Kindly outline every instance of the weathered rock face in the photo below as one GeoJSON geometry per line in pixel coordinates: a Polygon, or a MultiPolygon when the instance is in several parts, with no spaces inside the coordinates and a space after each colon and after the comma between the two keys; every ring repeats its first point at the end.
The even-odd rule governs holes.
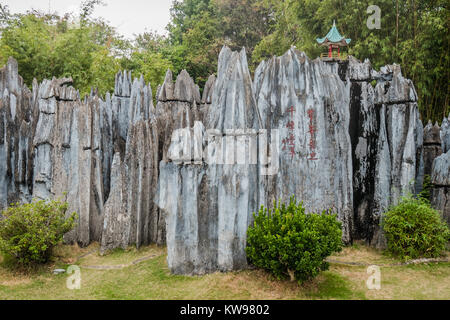
{"type": "Polygon", "coordinates": [[[432,162],[432,170],[428,167],[426,172],[431,175],[432,190],[431,191],[431,202],[433,207],[441,212],[444,218],[450,227],[450,125],[449,127],[450,114],[448,119],[444,117],[440,128],[437,123],[433,126],[431,122],[429,122],[424,131],[424,146],[425,152],[424,157],[427,161],[426,164],[428,165],[432,162]]]}
{"type": "Polygon", "coordinates": [[[0,162],[0,209],[15,201],[30,201],[32,197],[50,199],[59,197],[69,202],[69,212],[76,211],[80,218],[76,229],[65,236],[66,241],[86,245],[93,241],[100,241],[102,253],[118,247],[167,242],[169,268],[176,274],[193,274],[241,269],[247,266],[245,251],[247,229],[260,205],[271,206],[274,200],[288,201],[292,195],[303,201],[308,213],[326,210],[337,213],[343,225],[343,240],[348,243],[355,239],[363,239],[373,245],[382,246],[384,237],[379,227],[380,215],[404,193],[421,191],[424,174],[431,174],[434,183],[433,204],[448,216],[448,158],[450,139],[448,119],[440,127],[429,124],[424,131],[417,109],[417,95],[411,81],[402,77],[399,65],[389,65],[375,72],[368,61],[361,62],[351,57],[346,61],[311,60],[303,53],[291,48],[285,55],[261,62],[252,80],[248,68],[245,50],[238,53],[224,47],[220,55],[217,75],[208,79],[201,98],[198,87],[185,70],[174,81],[169,69],[163,84],[158,89],[154,108],[151,88],[142,78],[132,79],[130,72],[117,73],[114,93],[102,99],[94,92],[82,102],[78,92],[70,86],[72,79],[55,79],[33,84],[33,92],[27,89],[17,72],[17,64],[12,58],[0,72],[0,162]]]}
{"type": "MultiPolygon", "coordinates": [[[[143,77],[131,81],[131,74],[126,72],[117,74],[115,94],[112,98],[112,111],[106,115],[111,121],[111,130],[108,124],[104,129],[113,139],[107,144],[108,156],[104,165],[111,173],[108,180],[112,194],[105,202],[104,217],[101,227],[102,252],[119,247],[125,247],[130,244],[138,246],[154,243],[163,244],[165,240],[165,221],[153,201],[153,196],[156,192],[158,177],[158,164],[160,160],[158,149],[158,130],[153,103],[151,87],[145,84],[143,77]],[[113,161],[111,155],[115,153],[113,161]]],[[[107,94],[106,101],[107,107],[110,99],[107,94]]]]}
{"type": "Polygon", "coordinates": [[[449,112],[448,118],[444,118],[441,125],[440,137],[442,146],[442,150],[444,154],[450,150],[450,114],[449,112]]]}
{"type": "Polygon", "coordinates": [[[209,109],[211,105],[212,101],[212,96],[215,83],[216,79],[215,75],[211,75],[208,79],[203,90],[203,94],[202,96],[200,108],[199,107],[197,118],[194,120],[199,121],[205,123],[207,119],[206,118],[209,112],[209,109]]]}
{"type": "Polygon", "coordinates": [[[258,208],[258,173],[256,163],[245,162],[245,156],[250,144],[244,133],[248,130],[256,130],[260,128],[260,118],[252,92],[252,83],[248,69],[245,52],[237,53],[225,48],[221,53],[219,59],[219,76],[215,82],[211,105],[206,122],[208,133],[207,138],[203,124],[199,122],[174,132],[168,152],[168,162],[162,161],[160,165],[160,178],[157,202],[166,214],[167,228],[168,260],[169,267],[174,273],[187,274],[200,274],[217,270],[230,270],[244,268],[247,264],[245,253],[246,233],[247,227],[251,222],[252,213],[258,208]],[[234,139],[238,136],[242,138],[240,142],[235,144],[234,139]],[[237,164],[236,159],[239,155],[244,160],[237,164]],[[223,133],[229,134],[226,138],[223,133]]]}
{"type": "Polygon", "coordinates": [[[450,151],[447,152],[436,158],[433,163],[432,175],[431,176],[431,181],[433,185],[432,194],[432,203],[433,207],[441,211],[443,217],[447,222],[450,227],[450,151]]]}
{"type": "Polygon", "coordinates": [[[378,72],[373,70],[368,59],[363,64],[351,57],[347,61],[339,64],[338,72],[342,80],[350,81],[350,95],[351,99],[349,109],[350,113],[349,130],[352,148],[354,225],[353,235],[355,239],[365,239],[371,244],[380,247],[384,246],[384,238],[379,227],[381,214],[402,195],[409,192],[420,191],[423,179],[422,151],[423,129],[419,116],[417,104],[417,95],[411,81],[402,77],[400,67],[396,65],[389,65],[383,68],[378,72]],[[371,83],[374,80],[378,81],[374,89],[371,83]]]}
{"type": "Polygon", "coordinates": [[[429,175],[431,174],[432,166],[434,159],[441,155],[443,151],[443,144],[441,144],[441,131],[438,122],[433,126],[430,120],[426,126],[425,125],[424,132],[423,144],[424,152],[424,174],[429,175]]]}
{"type": "Polygon", "coordinates": [[[156,123],[154,122],[140,120],[131,127],[128,134],[125,157],[126,185],[128,194],[127,199],[127,213],[130,219],[129,244],[146,245],[153,243],[163,244],[165,241],[165,222],[153,200],[157,188],[158,178],[158,165],[159,161],[158,150],[158,135],[156,123]]]}
{"type": "Polygon", "coordinates": [[[79,219],[76,229],[65,235],[65,242],[76,242],[84,246],[93,241],[101,241],[104,235],[103,250],[122,246],[132,244],[140,245],[152,242],[163,243],[165,239],[165,224],[152,200],[157,186],[159,157],[157,149],[158,136],[150,86],[145,84],[142,77],[131,82],[131,73],[119,73],[116,78],[115,94],[111,97],[108,93],[103,101],[94,92],[82,102],[77,91],[70,86],[72,79],[59,79],[45,80],[39,85],[33,82],[33,92],[29,91],[18,74],[16,61],[11,58],[0,72],[1,97],[0,102],[0,159],[6,165],[0,166],[0,209],[15,201],[28,202],[33,198],[44,199],[58,198],[69,202],[68,212],[77,212],[79,219]],[[119,237],[111,234],[111,230],[117,230],[123,215],[129,218],[129,225],[120,227],[128,233],[119,237]],[[114,153],[120,158],[116,160],[116,169],[112,171],[114,153]],[[113,188],[115,196],[109,197],[113,188]]]}
{"type": "Polygon", "coordinates": [[[114,155],[111,172],[111,184],[113,187],[110,192],[110,196],[104,207],[104,219],[101,243],[101,252],[102,254],[111,249],[120,248],[126,249],[129,245],[130,225],[130,217],[127,213],[127,192],[125,183],[126,178],[123,166],[121,162],[120,152],[114,155]]]}
{"type": "Polygon", "coordinates": [[[116,151],[113,161],[111,175],[111,193],[104,207],[104,218],[101,249],[102,253],[118,247],[124,248],[130,245],[142,246],[152,243],[165,244],[165,222],[159,210],[153,202],[153,198],[156,191],[158,179],[158,134],[155,121],[147,120],[136,120],[135,124],[131,124],[128,130],[125,154],[116,151]]]}
{"type": "Polygon", "coordinates": [[[82,245],[87,245],[92,241],[100,241],[102,231],[104,196],[104,171],[108,172],[109,162],[107,158],[111,152],[112,138],[104,128],[108,123],[105,107],[105,103],[96,96],[89,96],[83,104],[79,99],[79,94],[71,87],[64,86],[71,81],[54,79],[50,81],[45,80],[39,87],[37,97],[37,106],[39,110],[39,116],[33,142],[35,156],[33,160],[33,198],[46,199],[58,198],[69,202],[69,212],[78,212],[79,219],[76,229],[65,236],[65,240],[69,242],[76,241],[82,245]],[[103,123],[99,124],[102,116],[103,123]]]}
{"type": "Polygon", "coordinates": [[[172,132],[177,129],[181,128],[192,127],[194,122],[194,118],[198,118],[197,106],[200,104],[200,95],[199,90],[188,73],[184,69],[178,76],[174,85],[172,78],[172,72],[168,70],[163,84],[159,89],[157,94],[156,119],[158,128],[159,140],[158,154],[162,160],[167,161],[167,153],[170,145],[172,132]]]}
{"type": "Polygon", "coordinates": [[[291,49],[284,56],[261,63],[255,73],[255,94],[264,129],[272,135],[278,133],[277,142],[280,147],[278,155],[272,154],[272,162],[277,156],[278,170],[275,174],[263,176],[260,190],[262,203],[271,206],[275,200],[281,199],[285,200],[294,195],[303,202],[307,212],[316,212],[330,209],[338,215],[343,224],[343,240],[350,243],[353,224],[353,211],[351,143],[348,129],[350,119],[349,108],[350,97],[349,84],[342,82],[337,73],[330,73],[324,62],[319,59],[312,61],[303,53],[291,49]]]}
{"type": "Polygon", "coordinates": [[[276,200],[287,201],[292,194],[302,201],[309,212],[328,210],[336,212],[343,224],[343,240],[348,243],[355,239],[364,239],[375,245],[383,246],[383,237],[378,226],[381,214],[403,194],[421,187],[424,166],[422,158],[423,128],[417,109],[417,96],[410,80],[404,79],[398,66],[388,66],[377,72],[372,69],[369,61],[362,63],[352,58],[346,63],[326,63],[318,59],[313,61],[293,48],[283,56],[260,63],[253,83],[248,73],[245,52],[235,53],[224,47],[219,58],[218,76],[215,81],[211,105],[204,122],[206,129],[199,122],[173,132],[167,160],[160,163],[159,193],[156,200],[167,216],[168,264],[173,273],[198,274],[211,271],[245,268],[245,232],[252,219],[250,212],[256,211],[261,204],[270,205],[276,200]],[[374,80],[378,81],[375,88],[370,84],[374,80]]]}
{"type": "Polygon", "coordinates": [[[5,208],[10,204],[18,201],[25,202],[30,201],[32,191],[31,186],[32,182],[33,170],[31,163],[33,148],[33,141],[32,137],[36,126],[37,115],[35,105],[35,97],[24,84],[22,79],[18,74],[18,66],[15,60],[10,58],[6,66],[0,69],[0,178],[0,209],[5,208]]]}

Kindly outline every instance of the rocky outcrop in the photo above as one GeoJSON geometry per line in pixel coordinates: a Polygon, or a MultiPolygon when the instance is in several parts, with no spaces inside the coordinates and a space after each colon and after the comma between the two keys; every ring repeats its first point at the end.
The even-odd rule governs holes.
{"type": "Polygon", "coordinates": [[[258,210],[260,202],[258,192],[259,178],[257,165],[246,156],[252,148],[252,137],[246,137],[246,132],[252,132],[261,128],[261,121],[252,89],[252,80],[248,69],[245,50],[244,49],[239,53],[224,47],[219,57],[218,76],[215,83],[211,106],[206,123],[206,129],[208,129],[208,152],[207,160],[210,169],[207,173],[210,189],[210,207],[217,212],[217,221],[211,225],[218,230],[213,242],[217,241],[217,265],[219,270],[225,271],[244,268],[247,264],[245,252],[247,227],[252,223],[252,213],[258,210]]]}
{"type": "MultiPolygon", "coordinates": [[[[353,221],[352,238],[365,240],[372,245],[382,248],[385,244],[379,225],[381,215],[391,204],[395,204],[400,195],[410,192],[420,192],[423,184],[424,172],[423,127],[419,117],[417,102],[417,95],[411,80],[403,78],[399,65],[388,65],[377,71],[372,68],[369,59],[362,62],[350,56],[348,60],[342,61],[337,60],[327,61],[325,66],[326,74],[338,74],[341,80],[348,84],[350,100],[348,129],[351,141],[353,184],[353,221]]],[[[431,162],[427,168],[431,171],[431,162]]]]}
{"type": "Polygon", "coordinates": [[[410,192],[419,192],[423,181],[422,149],[423,133],[417,105],[417,95],[411,81],[402,77],[399,65],[389,65],[384,67],[378,72],[373,70],[368,59],[363,64],[351,57],[347,61],[339,64],[339,73],[342,79],[350,82],[350,113],[349,130],[352,148],[353,181],[354,230],[353,235],[355,239],[364,239],[374,246],[384,247],[384,238],[379,227],[381,214],[391,205],[396,203],[400,196],[410,192]],[[376,81],[375,87],[371,84],[376,81]]]}
{"type": "Polygon", "coordinates": [[[198,111],[198,115],[196,119],[194,120],[199,121],[200,121],[204,123],[206,122],[206,118],[209,112],[209,109],[211,105],[216,77],[215,75],[211,75],[208,79],[203,90],[203,93],[200,107],[198,111]]]}
{"type": "Polygon", "coordinates": [[[424,163],[424,175],[431,175],[432,168],[433,162],[436,158],[442,154],[443,150],[441,142],[441,130],[437,122],[436,122],[434,126],[430,120],[426,126],[425,125],[424,132],[423,144],[424,152],[424,157],[423,155],[424,163]]]}
{"type": "Polygon", "coordinates": [[[71,78],[45,80],[40,84],[33,82],[33,92],[29,91],[18,74],[16,61],[12,58],[0,72],[1,97],[0,102],[0,157],[5,165],[0,167],[0,209],[13,202],[29,202],[32,198],[43,199],[60,199],[69,202],[68,212],[78,212],[77,228],[64,236],[66,242],[77,242],[84,247],[93,241],[103,241],[103,250],[122,246],[125,238],[128,244],[164,243],[165,224],[152,200],[158,182],[158,136],[150,85],[146,85],[142,77],[133,81],[129,72],[118,73],[113,97],[108,92],[103,100],[94,91],[81,102],[79,94],[71,85],[71,78]],[[127,227],[119,226],[128,232],[119,239],[111,235],[121,220],[123,215],[130,219],[127,227]],[[114,154],[118,155],[115,171],[112,172],[114,154]],[[115,197],[109,197],[112,189],[115,197]]]}
{"type": "Polygon", "coordinates": [[[440,211],[450,227],[450,124],[450,113],[448,118],[444,118],[440,127],[436,123],[433,127],[430,121],[425,129],[425,135],[424,146],[427,141],[427,152],[425,153],[425,157],[429,163],[432,162],[432,170],[430,171],[431,179],[431,202],[433,207],[439,211],[440,211]]]}
{"type": "Polygon", "coordinates": [[[126,249],[129,245],[130,225],[130,216],[127,212],[127,193],[125,181],[126,181],[126,177],[122,163],[120,153],[116,153],[114,156],[111,171],[111,184],[113,187],[110,192],[110,196],[104,207],[104,221],[103,226],[100,252],[103,254],[109,250],[120,248],[126,249]]]}
{"type": "Polygon", "coordinates": [[[115,176],[119,175],[123,178],[113,177],[122,187],[117,187],[110,183],[115,193],[120,192],[119,196],[107,200],[106,206],[110,208],[123,206],[119,199],[126,199],[126,204],[120,214],[117,210],[109,210],[107,219],[109,227],[105,224],[103,231],[107,241],[102,247],[104,251],[117,247],[123,247],[124,243],[133,244],[138,246],[152,243],[163,244],[166,240],[165,230],[166,226],[164,215],[155,204],[154,197],[158,185],[159,169],[159,162],[167,157],[172,132],[177,129],[192,126],[196,112],[196,107],[200,102],[200,96],[198,88],[185,70],[181,72],[174,84],[172,80],[172,74],[169,69],[163,84],[157,91],[157,105],[155,110],[153,106],[150,85],[146,86],[142,77],[131,84],[131,75],[124,73],[117,76],[116,92],[120,97],[112,98],[117,100],[117,108],[113,108],[113,123],[115,115],[115,132],[119,133],[116,137],[114,150],[119,152],[121,156],[120,170],[116,170],[115,176]],[[121,229],[120,236],[116,235],[118,225],[121,229]],[[120,220],[126,225],[121,227],[120,220]]]}
{"type": "Polygon", "coordinates": [[[105,236],[109,239],[108,245],[102,251],[116,247],[122,247],[124,242],[138,246],[153,243],[163,244],[165,240],[165,224],[152,200],[157,186],[159,157],[158,150],[158,134],[151,89],[150,85],[146,85],[142,76],[130,85],[131,75],[118,74],[115,92],[122,95],[117,98],[119,108],[113,108],[113,121],[116,125],[116,132],[122,132],[115,139],[114,150],[120,154],[121,160],[117,159],[116,162],[120,162],[120,167],[112,177],[123,187],[118,187],[111,183],[111,188],[115,188],[116,195],[120,189],[121,197],[109,198],[105,205],[111,207],[124,208],[122,213],[112,210],[109,215],[110,226],[119,225],[121,220],[126,221],[126,227],[122,226],[122,235],[118,238],[114,238],[114,232],[104,227],[103,231],[105,236]],[[118,202],[120,198],[126,199],[126,204],[118,202]]]}
{"type": "MultiPolygon", "coordinates": [[[[132,245],[140,246],[155,243],[161,244],[165,243],[165,221],[153,201],[158,179],[158,165],[160,158],[158,150],[158,131],[150,84],[146,85],[142,76],[132,82],[130,73],[125,72],[117,74],[115,93],[112,99],[112,124],[111,137],[113,137],[109,155],[115,152],[114,159],[115,169],[111,169],[110,182],[110,190],[114,194],[106,199],[104,212],[105,216],[102,225],[102,244],[101,251],[105,252],[114,248],[132,245]]],[[[106,101],[110,100],[107,95],[106,101]]]]}
{"type": "Polygon", "coordinates": [[[0,209],[5,208],[11,203],[20,202],[26,202],[31,200],[33,170],[31,163],[33,148],[33,142],[32,137],[36,126],[37,114],[35,106],[36,98],[24,84],[22,79],[18,74],[18,67],[17,63],[14,59],[10,58],[7,63],[0,71],[0,180],[0,209]]]}
{"type": "Polygon", "coordinates": [[[439,210],[442,214],[444,219],[450,227],[450,151],[447,152],[438,157],[434,160],[433,165],[431,177],[431,181],[433,185],[432,192],[432,203],[433,207],[439,210]]]}
{"type": "Polygon", "coordinates": [[[260,204],[271,205],[274,200],[287,201],[292,194],[303,201],[308,212],[327,211],[336,212],[343,225],[343,240],[348,243],[355,239],[364,239],[374,245],[382,246],[384,238],[379,228],[381,214],[407,192],[415,192],[423,176],[423,128],[418,113],[416,93],[410,80],[404,79],[398,66],[386,66],[378,72],[372,69],[368,60],[362,63],[352,58],[344,63],[326,63],[319,59],[312,61],[305,54],[292,49],[282,56],[261,63],[255,73],[254,81],[249,77],[245,52],[237,53],[224,48],[219,57],[218,75],[214,85],[212,102],[204,122],[173,131],[167,159],[160,163],[159,191],[156,200],[165,213],[167,220],[168,264],[173,273],[198,274],[216,270],[232,270],[245,267],[245,230],[252,220],[250,213],[257,210],[260,204]],[[370,83],[374,80],[378,81],[375,87],[370,83]]]}
{"type": "Polygon", "coordinates": [[[271,136],[269,142],[277,134],[279,149],[278,155],[269,152],[273,167],[278,167],[278,171],[273,174],[262,176],[261,187],[261,204],[271,205],[280,199],[287,200],[293,195],[302,200],[307,212],[319,212],[327,210],[337,213],[343,224],[343,241],[350,243],[353,224],[353,207],[351,142],[348,129],[350,118],[348,106],[350,101],[349,83],[342,82],[337,73],[329,73],[328,66],[320,59],[310,60],[305,54],[291,48],[285,55],[260,64],[255,73],[254,87],[258,108],[263,126],[271,136]]]}
{"type": "Polygon", "coordinates": [[[288,201],[292,194],[302,201],[307,211],[337,213],[343,227],[343,240],[349,244],[355,239],[363,239],[375,246],[383,246],[384,238],[379,226],[381,214],[405,192],[420,192],[425,174],[432,174],[434,205],[448,215],[448,172],[449,127],[447,118],[440,127],[429,125],[424,129],[419,118],[416,92],[411,81],[403,77],[399,65],[387,65],[376,72],[368,60],[361,62],[351,57],[346,61],[312,60],[294,48],[259,65],[252,80],[245,51],[233,52],[225,46],[219,56],[218,73],[207,81],[201,98],[199,88],[184,69],[174,81],[170,69],[158,90],[154,107],[151,87],[142,77],[133,79],[130,72],[118,72],[114,92],[103,99],[94,91],[82,101],[68,78],[34,82],[32,91],[28,90],[17,72],[17,64],[12,58],[0,72],[0,159],[5,165],[0,167],[0,206],[4,208],[12,201],[30,201],[32,197],[47,199],[60,197],[69,202],[69,212],[76,211],[79,216],[77,228],[65,236],[66,241],[86,245],[93,241],[100,241],[102,253],[115,248],[167,242],[169,269],[176,274],[201,274],[218,270],[226,271],[246,268],[247,262],[245,252],[247,227],[252,223],[253,214],[261,205],[270,206],[274,200],[288,201]]]}
{"type": "Polygon", "coordinates": [[[442,150],[444,154],[450,150],[450,114],[449,112],[448,118],[444,118],[442,122],[441,127],[440,135],[442,150]]]}
{"type": "Polygon", "coordinates": [[[167,161],[167,154],[171,139],[172,132],[176,129],[181,128],[192,127],[194,122],[195,115],[197,107],[200,103],[200,95],[198,87],[194,83],[192,79],[184,69],[178,76],[175,83],[173,83],[171,70],[168,70],[163,84],[159,89],[157,94],[156,119],[158,128],[159,142],[158,152],[161,160],[167,161]]]}
{"type": "Polygon", "coordinates": [[[100,241],[101,237],[103,218],[104,192],[103,164],[108,165],[107,161],[103,161],[108,155],[108,145],[111,145],[111,136],[101,129],[106,125],[100,125],[100,117],[106,123],[105,112],[105,103],[96,96],[90,96],[82,103],[77,92],[71,87],[64,87],[71,81],[62,81],[55,79],[51,81],[45,80],[39,87],[37,97],[37,106],[39,110],[39,116],[33,142],[35,156],[33,160],[33,198],[44,199],[58,198],[67,201],[69,205],[68,212],[77,212],[79,218],[76,229],[65,236],[65,240],[69,242],[76,241],[84,246],[93,241],[100,241]]]}
{"type": "Polygon", "coordinates": [[[246,130],[256,130],[260,128],[260,119],[252,91],[252,81],[248,70],[245,51],[238,53],[225,48],[221,53],[219,59],[219,76],[215,82],[211,108],[206,121],[207,137],[203,124],[198,121],[173,133],[168,154],[168,160],[160,163],[159,193],[156,200],[165,213],[167,224],[168,265],[172,272],[180,274],[200,274],[217,270],[225,271],[244,268],[247,264],[245,253],[246,233],[247,226],[251,223],[252,214],[258,207],[258,174],[256,162],[252,164],[244,161],[239,164],[235,164],[235,155],[244,156],[249,147],[249,140],[236,145],[233,140],[240,132],[243,139],[246,130]]]}
{"type": "Polygon", "coordinates": [[[129,129],[125,158],[125,169],[126,175],[125,184],[127,188],[127,214],[130,220],[129,243],[134,244],[138,246],[153,243],[161,244],[165,243],[165,222],[153,200],[157,188],[159,159],[158,152],[158,135],[157,126],[155,122],[139,120],[129,129]]]}

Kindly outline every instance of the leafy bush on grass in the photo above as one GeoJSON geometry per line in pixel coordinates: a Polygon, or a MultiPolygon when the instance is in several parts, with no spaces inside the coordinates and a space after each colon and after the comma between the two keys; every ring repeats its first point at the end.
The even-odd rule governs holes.
{"type": "Polygon", "coordinates": [[[47,262],[51,255],[53,247],[59,243],[62,239],[63,235],[73,229],[75,225],[76,213],[72,213],[68,218],[65,218],[65,214],[68,207],[68,203],[62,203],[58,201],[35,201],[28,204],[15,204],[2,212],[0,219],[0,250],[13,258],[16,263],[23,266],[29,266],[47,262]]]}
{"type": "Polygon", "coordinates": [[[389,211],[385,213],[381,224],[386,236],[387,242],[387,250],[392,254],[404,259],[414,259],[422,257],[427,258],[433,258],[441,256],[446,249],[447,244],[450,239],[450,232],[448,226],[442,219],[438,211],[432,208],[429,201],[421,197],[415,198],[411,196],[407,196],[402,199],[398,205],[392,207],[389,211]]]}
{"type": "Polygon", "coordinates": [[[271,272],[279,279],[290,276],[292,280],[296,279],[300,283],[315,277],[322,271],[328,269],[329,265],[325,260],[329,255],[342,249],[342,236],[341,223],[337,220],[337,216],[324,213],[320,214],[306,214],[302,202],[298,204],[293,196],[288,206],[274,203],[274,209],[261,208],[258,214],[254,214],[254,225],[249,228],[247,234],[247,246],[246,251],[248,259],[253,265],[271,272]]]}

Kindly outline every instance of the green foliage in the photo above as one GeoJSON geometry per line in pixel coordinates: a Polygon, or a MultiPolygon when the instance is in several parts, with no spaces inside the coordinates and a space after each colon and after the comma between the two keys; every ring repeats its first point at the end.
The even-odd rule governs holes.
{"type": "Polygon", "coordinates": [[[422,190],[419,195],[420,198],[424,200],[429,201],[431,200],[431,192],[433,185],[431,180],[431,176],[428,174],[426,175],[424,175],[423,185],[422,190]]]}
{"type": "Polygon", "coordinates": [[[46,14],[34,11],[9,17],[1,30],[0,47],[0,65],[5,64],[10,55],[18,61],[20,75],[24,78],[25,83],[30,87],[34,77],[40,82],[44,79],[50,79],[54,77],[73,77],[74,85],[84,95],[89,93],[92,86],[98,86],[101,91],[112,90],[114,86],[114,76],[120,68],[120,64],[115,62],[112,53],[120,39],[115,33],[114,29],[101,20],[92,20],[89,16],[93,12],[93,7],[101,1],[85,1],[81,9],[82,13],[79,17],[75,18],[68,14],[61,17],[55,14],[46,14]]]}
{"type": "MultiPolygon", "coordinates": [[[[155,52],[151,51],[134,51],[128,65],[130,70],[134,70],[135,74],[142,74],[146,83],[150,82],[152,84],[158,84],[162,83],[165,77],[166,71],[169,69],[173,69],[171,62],[167,59],[163,57],[162,53],[155,52]]],[[[152,85],[153,96],[154,94],[155,96],[157,87],[156,85],[152,85]]]]}
{"type": "Polygon", "coordinates": [[[267,8],[271,8],[275,22],[271,33],[263,38],[256,47],[252,59],[254,63],[274,55],[279,55],[293,45],[313,58],[317,57],[323,49],[316,44],[315,39],[323,36],[329,31],[334,19],[341,33],[352,40],[347,52],[360,59],[369,58],[375,69],[394,62],[401,65],[404,76],[412,79],[419,96],[419,107],[423,118],[440,121],[450,111],[448,86],[449,86],[450,55],[448,55],[448,45],[450,38],[448,30],[448,1],[440,0],[395,0],[380,0],[375,3],[369,0],[287,0],[283,1],[273,0],[260,0],[267,8]],[[372,3],[381,8],[381,29],[369,29],[366,25],[369,14],[365,11],[372,3]]]}
{"type": "MultiPolygon", "coordinates": [[[[209,75],[216,72],[218,55],[224,44],[235,50],[241,50],[244,46],[250,57],[254,49],[264,36],[268,35],[273,21],[269,16],[270,12],[260,0],[185,0],[183,1],[175,1],[171,11],[172,20],[168,27],[170,32],[169,39],[173,50],[171,59],[177,71],[185,68],[194,79],[201,85],[206,81],[209,75]]],[[[251,64],[250,69],[254,70],[257,64],[251,64]]]]}
{"type": "Polygon", "coordinates": [[[329,266],[325,259],[334,252],[342,250],[342,236],[341,223],[337,220],[337,216],[325,213],[319,214],[306,214],[302,203],[297,204],[293,196],[288,206],[274,203],[274,209],[261,208],[258,214],[254,214],[254,225],[248,229],[246,254],[251,263],[272,273],[279,279],[288,276],[294,277],[300,283],[318,275],[320,271],[327,270],[329,266]]]}
{"type": "Polygon", "coordinates": [[[116,30],[103,20],[90,18],[96,6],[103,3],[98,0],[89,0],[82,3],[80,16],[74,18],[70,13],[63,16],[55,14],[50,15],[35,11],[11,16],[5,7],[0,7],[0,65],[5,64],[10,55],[18,61],[20,75],[24,78],[25,83],[30,87],[34,78],[40,81],[57,77],[72,77],[75,88],[79,89],[82,96],[89,94],[92,88],[97,89],[99,93],[103,94],[114,89],[115,74],[123,68],[132,71],[136,77],[142,73],[146,81],[151,81],[154,91],[163,80],[165,72],[172,67],[171,63],[164,55],[163,49],[167,51],[167,42],[165,38],[149,33],[140,34],[134,43],[125,39],[116,33],[116,30]]]}
{"type": "Polygon", "coordinates": [[[29,266],[47,262],[51,255],[53,247],[59,243],[62,239],[63,235],[73,229],[75,225],[76,213],[72,213],[68,218],[64,217],[68,207],[68,203],[62,203],[58,201],[34,201],[33,203],[20,205],[19,203],[13,205],[3,212],[0,221],[0,250],[10,256],[19,264],[23,266],[29,266]]]}
{"type": "Polygon", "coordinates": [[[97,87],[100,94],[113,90],[115,73],[120,69],[128,69],[138,76],[142,73],[145,79],[150,80],[153,90],[163,81],[163,68],[170,67],[176,75],[185,68],[201,88],[211,73],[216,73],[218,56],[223,45],[229,45],[234,51],[246,47],[250,71],[253,72],[261,60],[282,54],[293,45],[313,58],[317,57],[325,48],[318,46],[315,39],[323,36],[329,31],[334,19],[342,34],[352,39],[347,52],[360,59],[368,58],[376,69],[386,64],[397,63],[402,66],[403,75],[413,80],[419,96],[419,107],[423,119],[439,121],[450,112],[449,98],[450,58],[448,47],[450,36],[448,29],[448,5],[446,0],[380,0],[375,3],[369,0],[178,0],[173,2],[167,38],[148,31],[138,35],[134,40],[127,40],[117,34],[116,30],[103,20],[91,18],[96,6],[104,4],[101,0],[87,0],[82,3],[79,17],[75,17],[69,13],[61,16],[33,11],[23,14],[12,15],[6,5],[0,5],[0,65],[5,63],[10,55],[19,61],[19,71],[28,86],[35,77],[40,82],[45,78],[71,76],[82,95],[90,93],[91,87],[97,87]],[[381,8],[381,29],[370,30],[365,24],[368,18],[367,7],[374,4],[381,8]]]}
{"type": "Polygon", "coordinates": [[[382,227],[385,233],[387,240],[387,251],[404,259],[414,259],[422,257],[428,258],[439,257],[446,249],[447,244],[450,239],[450,231],[447,225],[442,219],[438,211],[433,209],[428,201],[422,198],[414,198],[409,196],[402,199],[398,205],[394,206],[383,216],[382,223],[382,227]]]}
{"type": "Polygon", "coordinates": [[[369,58],[375,69],[387,64],[396,63],[401,65],[404,76],[412,79],[419,95],[419,107],[423,118],[440,121],[450,112],[448,87],[449,83],[450,57],[447,53],[450,34],[448,32],[448,6],[445,0],[395,0],[381,0],[374,3],[369,0],[238,0],[185,0],[175,2],[172,9],[172,20],[169,26],[171,44],[176,46],[176,52],[181,52],[186,61],[184,66],[195,79],[204,80],[211,73],[215,72],[216,62],[221,45],[226,44],[235,50],[245,46],[249,56],[250,70],[253,71],[260,61],[283,53],[292,46],[307,53],[311,58],[317,57],[324,49],[318,46],[315,39],[323,36],[329,31],[335,19],[341,33],[352,39],[347,52],[360,59],[369,58]],[[370,29],[365,25],[368,18],[367,7],[374,4],[381,8],[381,29],[370,29]]]}

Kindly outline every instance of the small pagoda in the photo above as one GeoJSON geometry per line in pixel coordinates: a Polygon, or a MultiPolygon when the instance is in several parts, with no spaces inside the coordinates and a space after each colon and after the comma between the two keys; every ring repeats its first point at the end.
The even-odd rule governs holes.
{"type": "Polygon", "coordinates": [[[333,21],[333,25],[327,35],[323,38],[317,38],[316,40],[320,46],[324,46],[328,47],[328,53],[323,53],[320,58],[333,59],[341,59],[341,52],[340,48],[348,46],[352,39],[347,39],[340,34],[336,26],[335,21],[333,21]],[[337,48],[337,53],[336,51],[337,48]]]}

